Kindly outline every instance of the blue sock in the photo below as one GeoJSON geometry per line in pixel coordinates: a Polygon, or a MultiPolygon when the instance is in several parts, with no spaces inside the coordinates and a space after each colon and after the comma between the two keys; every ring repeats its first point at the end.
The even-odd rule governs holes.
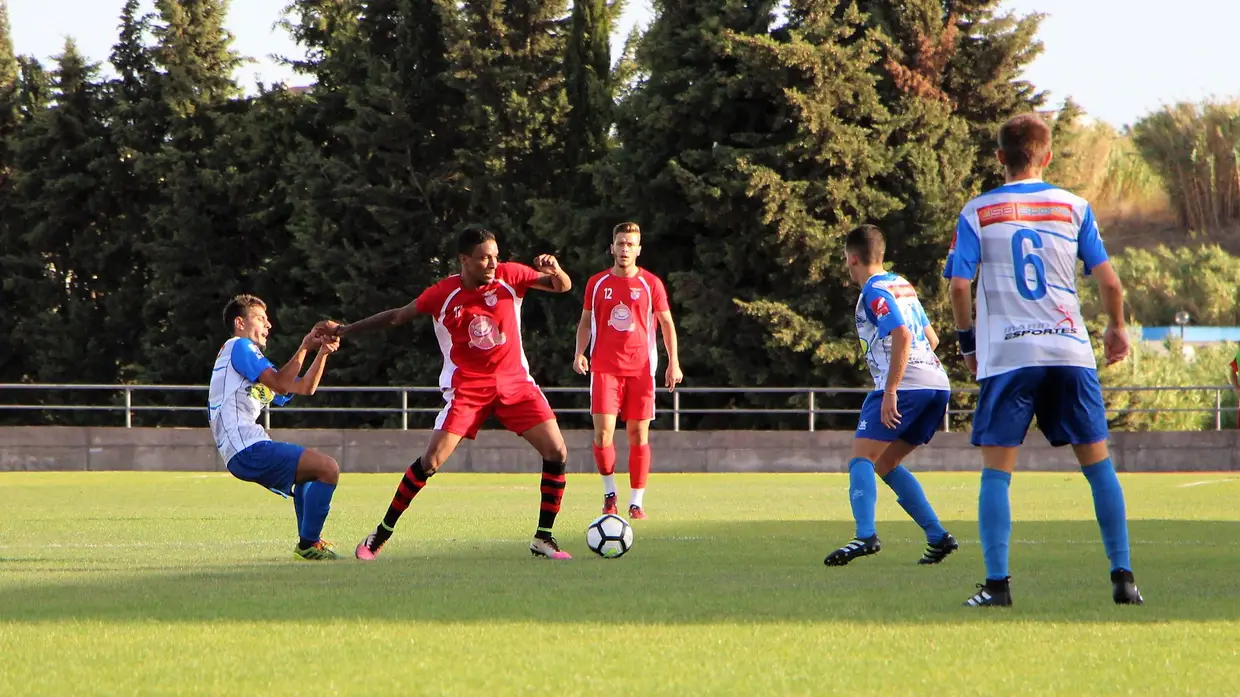
{"type": "Polygon", "coordinates": [[[1000,470],[984,468],[982,472],[979,500],[979,530],[988,580],[1003,580],[1009,577],[1008,567],[1009,547],[1012,526],[1009,493],[1011,474],[1000,470]]]}
{"type": "Polygon", "coordinates": [[[305,502],[305,483],[299,483],[294,485],[293,490],[293,500],[298,530],[300,532],[304,518],[305,502]]]}
{"type": "Polygon", "coordinates": [[[337,486],[317,481],[302,484],[305,501],[305,513],[300,528],[300,537],[304,540],[316,542],[320,540],[324,523],[330,509],[330,504],[337,486]]]}
{"type": "Polygon", "coordinates": [[[854,458],[849,463],[850,485],[849,493],[852,510],[856,525],[856,538],[865,539],[876,535],[876,521],[877,484],[873,462],[863,458],[854,458]]]}
{"type": "Polygon", "coordinates": [[[1082,470],[1092,489],[1095,513],[1100,527],[1105,550],[1113,571],[1121,569],[1131,571],[1130,553],[1124,496],[1111,459],[1108,458],[1098,463],[1083,467],[1082,470]]]}
{"type": "Polygon", "coordinates": [[[925,532],[929,543],[939,543],[947,533],[940,523],[919,482],[911,472],[902,466],[897,466],[882,479],[898,497],[898,503],[925,532]]]}

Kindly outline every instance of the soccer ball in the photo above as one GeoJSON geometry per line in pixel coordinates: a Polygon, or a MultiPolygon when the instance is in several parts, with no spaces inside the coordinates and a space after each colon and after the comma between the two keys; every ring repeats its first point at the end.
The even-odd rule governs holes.
{"type": "Polygon", "coordinates": [[[633,532],[631,526],[622,518],[614,514],[605,514],[592,522],[589,526],[586,533],[588,547],[599,556],[606,558],[617,558],[623,556],[631,549],[633,542],[633,532]]]}

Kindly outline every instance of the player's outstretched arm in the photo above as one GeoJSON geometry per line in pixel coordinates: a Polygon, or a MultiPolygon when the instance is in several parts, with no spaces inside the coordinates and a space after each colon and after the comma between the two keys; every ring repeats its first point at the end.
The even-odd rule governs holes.
{"type": "Polygon", "coordinates": [[[536,279],[530,287],[551,292],[563,293],[572,289],[572,283],[570,277],[562,270],[557,259],[552,255],[545,254],[537,256],[533,261],[533,268],[543,274],[542,278],[536,279]]]}
{"type": "Polygon", "coordinates": [[[684,377],[680,365],[678,350],[678,336],[670,309],[656,313],[656,318],[658,322],[668,356],[669,362],[665,377],[665,386],[670,390],[674,390],[676,386],[682,382],[684,377]]]}
{"type": "Polygon", "coordinates": [[[977,369],[975,333],[972,324],[973,307],[972,294],[972,279],[961,277],[952,277],[950,285],[950,296],[954,320],[961,352],[969,369],[975,373],[977,369]]]}
{"type": "Polygon", "coordinates": [[[583,310],[577,329],[573,368],[576,373],[584,375],[589,371],[589,360],[586,355],[590,341],[592,314],[591,310],[583,310]]]}
{"type": "Polygon", "coordinates": [[[1105,357],[1108,365],[1122,361],[1128,355],[1129,345],[1125,325],[1122,284],[1110,261],[1105,261],[1092,269],[1091,273],[1097,280],[1100,298],[1105,312],[1109,319],[1103,338],[1105,357]]]}
{"type": "Polygon", "coordinates": [[[316,392],[325,370],[327,358],[339,348],[339,338],[324,340],[320,346],[317,354],[306,374],[295,382],[292,389],[293,394],[309,396],[316,392]]]}
{"type": "Polygon", "coordinates": [[[273,391],[276,395],[285,395],[293,393],[294,386],[302,369],[306,356],[310,350],[317,348],[321,343],[321,339],[313,330],[303,338],[303,340],[297,351],[279,370],[269,367],[260,374],[258,381],[273,391]]]}
{"type": "Polygon", "coordinates": [[[339,337],[398,326],[410,322],[417,314],[416,301],[405,306],[384,311],[350,324],[342,324],[329,320],[320,321],[314,329],[326,336],[339,337]]]}

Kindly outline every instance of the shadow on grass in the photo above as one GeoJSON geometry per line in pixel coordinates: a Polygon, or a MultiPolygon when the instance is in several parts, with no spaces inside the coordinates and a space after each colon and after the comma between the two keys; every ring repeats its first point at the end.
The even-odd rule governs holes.
{"type": "Polygon", "coordinates": [[[49,558],[43,570],[34,570],[31,558],[0,560],[10,580],[35,572],[41,577],[0,603],[0,621],[115,620],[277,622],[364,620],[423,622],[648,623],[664,624],[816,622],[823,621],[881,624],[997,621],[1126,622],[1240,620],[1236,571],[1240,550],[1240,521],[1134,521],[1131,527],[1138,581],[1148,603],[1144,608],[1117,607],[1111,602],[1108,568],[1094,522],[1017,522],[1012,548],[1013,595],[1017,606],[1011,610],[974,610],[959,607],[984,574],[973,521],[947,524],[962,541],[962,549],[938,567],[916,566],[923,540],[913,524],[883,524],[884,552],[839,569],[822,566],[823,556],[852,532],[843,522],[765,521],[694,523],[648,521],[640,526],[634,551],[620,560],[602,560],[588,553],[579,535],[565,542],[577,558],[569,563],[531,559],[522,542],[424,541],[397,535],[379,560],[365,565],[352,559],[336,563],[260,562],[188,567],[183,560],[162,568],[148,563],[101,570],[84,563],[62,568],[49,558]]]}

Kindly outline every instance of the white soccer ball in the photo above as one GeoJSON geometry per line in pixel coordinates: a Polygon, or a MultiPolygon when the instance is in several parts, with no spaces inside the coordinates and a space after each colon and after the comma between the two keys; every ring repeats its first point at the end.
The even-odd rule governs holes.
{"type": "Polygon", "coordinates": [[[605,514],[593,521],[587,529],[586,534],[588,547],[599,556],[606,558],[617,558],[623,556],[631,549],[633,542],[633,532],[631,526],[622,518],[614,514],[605,514]]]}

